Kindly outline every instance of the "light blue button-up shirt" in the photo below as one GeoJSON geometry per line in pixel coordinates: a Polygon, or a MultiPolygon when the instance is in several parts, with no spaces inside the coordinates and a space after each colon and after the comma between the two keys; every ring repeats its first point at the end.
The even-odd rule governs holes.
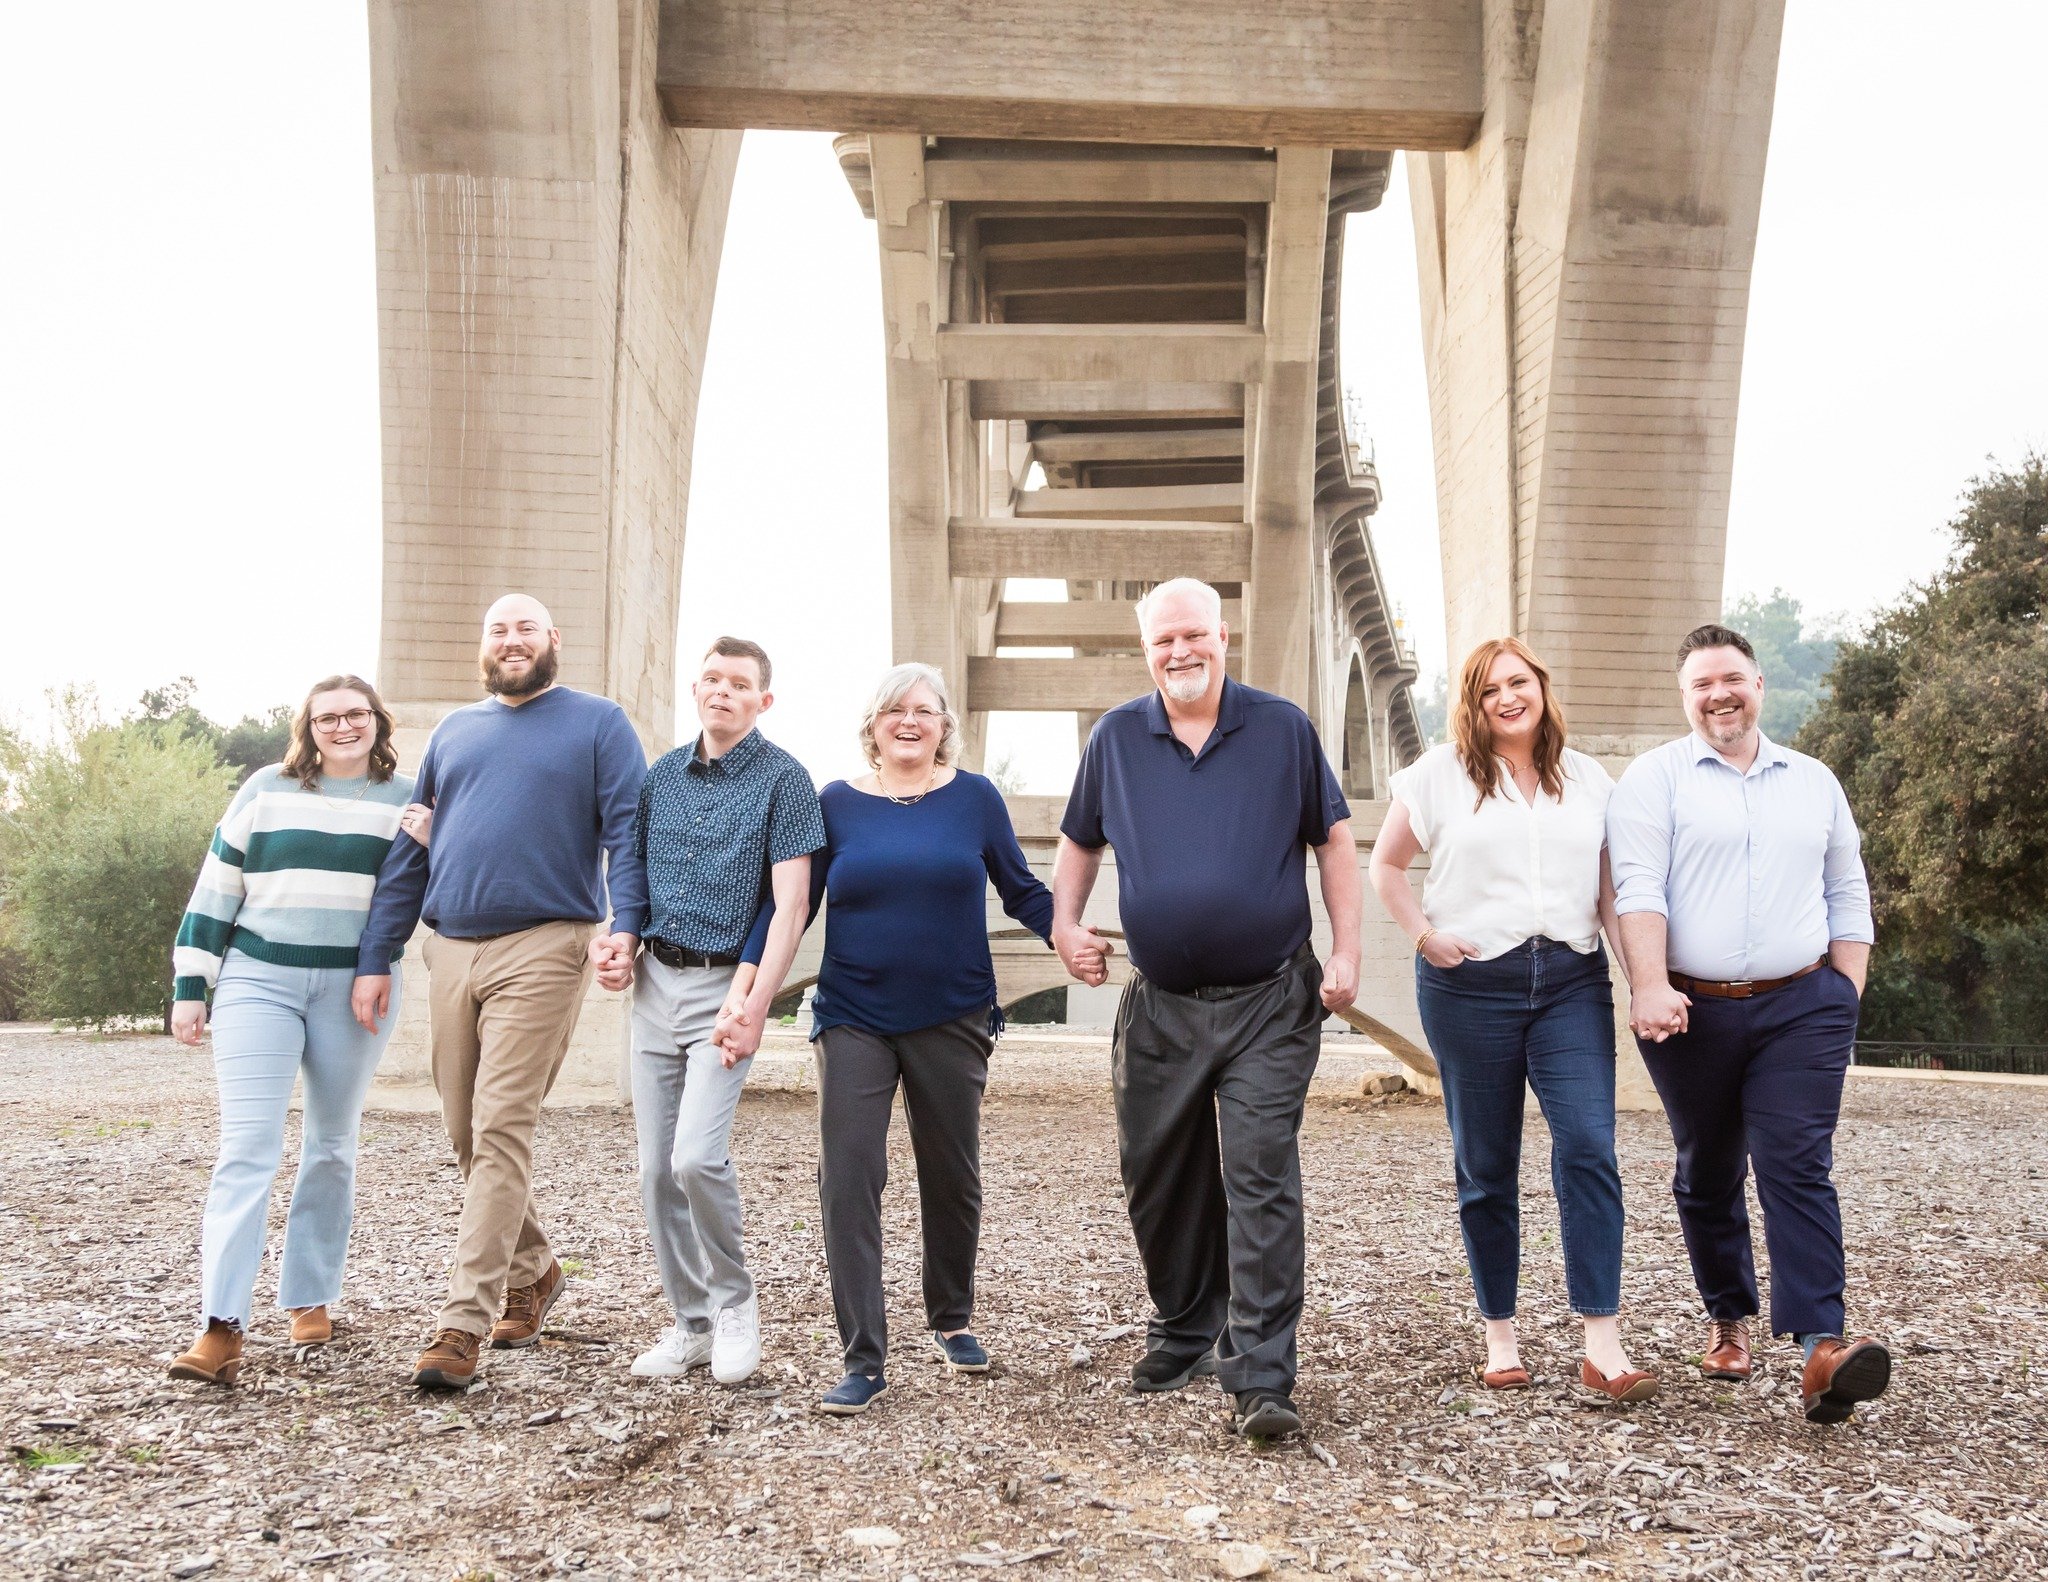
{"type": "Polygon", "coordinates": [[[1746,773],[1737,771],[1696,733],[1644,753],[1624,772],[1607,806],[1607,839],[1618,913],[1655,912],[1667,917],[1669,968],[1704,980],[1735,981],[1783,977],[1817,961],[1833,940],[1872,943],[1874,934],[1858,830],[1837,777],[1821,762],[1759,736],[1758,755],[1746,773]]]}

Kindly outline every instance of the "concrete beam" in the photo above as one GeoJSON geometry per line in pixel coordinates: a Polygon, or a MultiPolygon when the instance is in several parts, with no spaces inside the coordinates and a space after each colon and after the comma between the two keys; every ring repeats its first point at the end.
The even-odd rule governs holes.
{"type": "MultiPolygon", "coordinates": [[[[998,647],[1074,647],[1079,648],[1138,647],[1141,641],[1133,601],[1076,599],[1056,602],[1006,601],[999,606],[996,637],[998,647]]],[[[1239,600],[1224,600],[1224,621],[1234,629],[1241,617],[1239,600]]]]}
{"type": "Polygon", "coordinates": [[[1069,292],[1094,293],[1113,289],[1128,292],[1234,287],[1242,291],[1246,277],[1242,242],[1233,247],[1166,254],[1099,255],[989,262],[985,277],[986,291],[995,298],[1018,294],[1045,295],[1069,292]]]}
{"type": "Polygon", "coordinates": [[[928,162],[928,191],[933,198],[962,202],[1196,204],[1223,203],[1263,204],[1271,200],[1273,173],[1271,160],[1246,153],[1204,150],[1199,157],[1114,157],[1049,154],[1040,158],[1016,153],[1005,157],[946,157],[943,150],[928,162]]]}
{"type": "Polygon", "coordinates": [[[962,323],[942,326],[936,339],[939,375],[948,379],[1058,382],[1133,382],[1149,384],[1246,383],[1258,379],[1264,357],[1264,336],[1245,325],[1082,324],[1028,325],[962,323]]]}
{"type": "Polygon", "coordinates": [[[1122,487],[1043,488],[1020,491],[1016,504],[1017,515],[1024,518],[1079,517],[1094,519],[1240,522],[1244,520],[1244,487],[1240,482],[1122,487]]]}
{"type": "Polygon", "coordinates": [[[1482,113],[1481,0],[1261,0],[1134,0],[1108,7],[1091,0],[1011,0],[999,9],[913,0],[663,0],[659,79],[664,107],[673,126],[875,131],[950,136],[1270,146],[1286,143],[1422,149],[1463,148],[1478,130],[1482,113]]]}
{"type": "Polygon", "coordinates": [[[1128,381],[1058,382],[997,378],[974,381],[970,387],[971,410],[977,420],[1161,419],[1243,418],[1246,395],[1242,384],[1214,382],[1161,384],[1128,381]]]}
{"type": "Polygon", "coordinates": [[[1144,429],[1043,434],[1032,440],[1033,455],[1043,466],[1101,461],[1168,461],[1242,458],[1244,451],[1244,432],[1240,426],[1184,429],[1144,429]]]}
{"type": "Polygon", "coordinates": [[[993,657],[969,659],[969,688],[978,709],[1009,711],[1099,711],[1112,708],[1152,688],[1145,661],[1141,658],[1027,658],[993,657]]]}
{"type": "Polygon", "coordinates": [[[1246,527],[1192,522],[1135,524],[1064,520],[1026,522],[1011,518],[955,519],[950,532],[951,559],[954,575],[1156,582],[1187,574],[1211,582],[1242,582],[1250,571],[1251,531],[1246,527]]]}

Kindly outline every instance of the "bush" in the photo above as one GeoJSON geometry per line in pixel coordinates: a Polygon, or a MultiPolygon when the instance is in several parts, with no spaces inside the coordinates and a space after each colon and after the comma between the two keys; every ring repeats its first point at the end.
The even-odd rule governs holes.
{"type": "Polygon", "coordinates": [[[74,693],[61,705],[61,730],[48,746],[17,749],[10,770],[5,848],[0,855],[10,933],[25,965],[27,1009],[52,1019],[101,1026],[128,1018],[164,1019],[171,987],[170,947],[212,829],[241,776],[219,762],[213,744],[183,729],[133,721],[111,726],[98,720],[89,698],[74,693]]]}

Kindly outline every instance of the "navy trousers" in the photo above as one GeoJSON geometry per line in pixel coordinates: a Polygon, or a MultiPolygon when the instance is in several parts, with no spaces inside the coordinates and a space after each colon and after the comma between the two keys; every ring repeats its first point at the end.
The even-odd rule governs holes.
{"type": "Polygon", "coordinates": [[[1660,1044],[1638,1040],[1647,1067],[1665,1107],[1678,1154],[1673,1189],[1698,1290],[1712,1319],[1748,1318],[1760,1310],[1744,1181],[1753,1162],[1771,1272],[1771,1330],[1774,1334],[1843,1333],[1844,1259],[1839,1205],[1832,1177],[1832,1146],[1860,1008],[1853,983],[1829,965],[1790,983],[1744,1001],[1693,995],[1688,1030],[1660,1044]]]}

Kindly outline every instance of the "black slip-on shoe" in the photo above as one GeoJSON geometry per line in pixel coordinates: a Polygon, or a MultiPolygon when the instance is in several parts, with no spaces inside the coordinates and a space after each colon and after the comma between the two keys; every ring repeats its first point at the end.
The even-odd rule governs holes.
{"type": "Polygon", "coordinates": [[[1303,1420],[1288,1395],[1276,1390],[1250,1390],[1235,1396],[1235,1427],[1246,1438],[1271,1438],[1300,1431],[1303,1420]]]}
{"type": "Polygon", "coordinates": [[[1157,1393],[1181,1389],[1195,1377],[1213,1376],[1216,1371],[1216,1361],[1213,1349],[1191,1358],[1160,1347],[1148,1351],[1132,1368],[1132,1387],[1138,1393],[1157,1393]]]}

